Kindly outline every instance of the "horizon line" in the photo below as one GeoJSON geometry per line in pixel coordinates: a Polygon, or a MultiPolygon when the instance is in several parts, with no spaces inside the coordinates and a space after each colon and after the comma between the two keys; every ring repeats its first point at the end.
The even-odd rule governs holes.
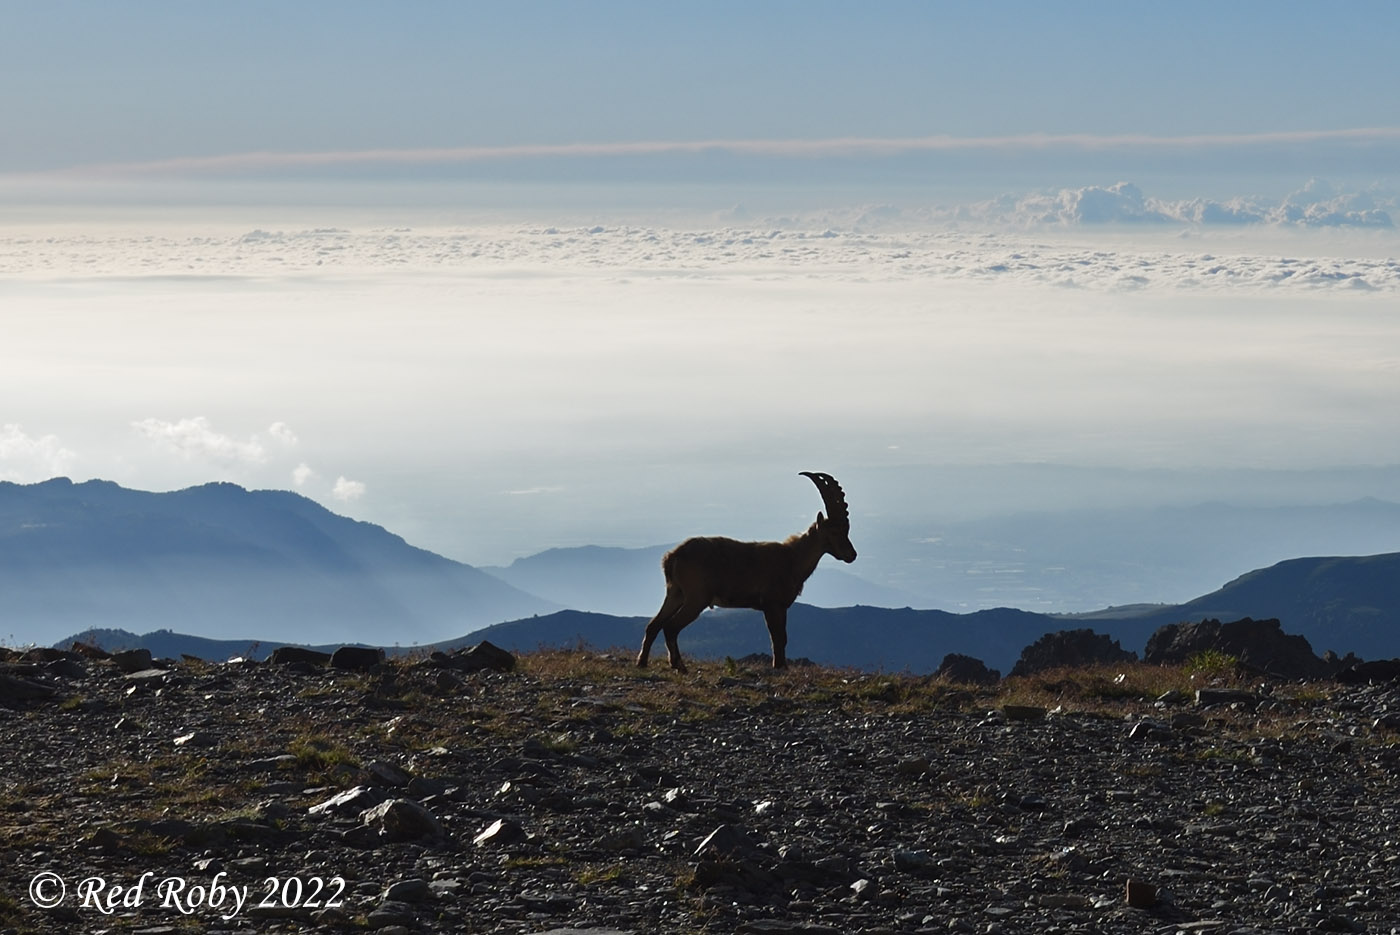
{"type": "Polygon", "coordinates": [[[185,156],[131,162],[89,164],[56,169],[0,173],[0,179],[127,177],[166,173],[201,175],[370,164],[423,165],[563,158],[599,159],[634,156],[662,156],[720,152],[762,158],[800,158],[807,159],[893,156],[912,153],[949,153],[988,150],[1039,152],[1053,149],[1089,152],[1138,149],[1223,149],[1262,146],[1331,143],[1373,144],[1400,141],[1400,127],[1374,127],[1333,130],[1309,130],[1167,136],[1148,134],[1059,134],[1037,133],[1003,136],[959,137],[943,135],[912,137],[833,137],[810,139],[730,139],[547,143],[281,152],[264,150],[201,156],[185,156]]]}

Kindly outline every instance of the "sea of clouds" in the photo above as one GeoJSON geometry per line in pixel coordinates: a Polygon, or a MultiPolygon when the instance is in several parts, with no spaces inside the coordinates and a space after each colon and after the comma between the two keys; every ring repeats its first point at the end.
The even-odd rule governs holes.
{"type": "MultiPolygon", "coordinates": [[[[615,217],[475,221],[469,212],[361,212],[313,207],[107,212],[0,216],[0,298],[8,312],[0,395],[13,401],[0,422],[0,479],[29,482],[64,473],[159,490],[216,480],[298,490],[458,559],[489,565],[559,544],[651,545],[697,529],[764,538],[809,519],[810,491],[798,485],[776,513],[769,500],[798,469],[830,470],[864,490],[861,511],[939,516],[968,505],[964,487],[876,481],[882,471],[927,465],[1031,463],[1301,470],[1400,463],[1393,393],[1400,367],[1399,268],[1395,230],[1371,223],[1393,204],[1314,185],[1277,203],[1155,200],[1129,184],[1024,195],[947,209],[885,205],[786,213],[726,209],[682,222],[615,217]],[[1306,219],[1356,215],[1355,225],[1307,223],[1306,219]]],[[[1036,502],[1052,509],[1066,494],[1052,489],[1036,502]]]]}
{"type": "Polygon", "coordinates": [[[397,272],[490,275],[529,269],[544,274],[683,275],[697,277],[809,274],[856,280],[994,282],[1104,290],[1182,290],[1397,291],[1400,279],[1390,215],[1373,197],[1355,194],[1310,201],[1296,195],[1272,207],[1245,200],[1163,202],[1126,183],[995,200],[951,209],[912,209],[872,206],[799,215],[750,218],[739,208],[706,224],[679,226],[615,223],[578,226],[504,225],[443,225],[214,229],[108,227],[43,229],[0,226],[0,276],[26,281],[104,277],[270,277],[397,272]],[[1288,238],[1284,232],[1319,228],[1359,231],[1370,240],[1288,238]]]}

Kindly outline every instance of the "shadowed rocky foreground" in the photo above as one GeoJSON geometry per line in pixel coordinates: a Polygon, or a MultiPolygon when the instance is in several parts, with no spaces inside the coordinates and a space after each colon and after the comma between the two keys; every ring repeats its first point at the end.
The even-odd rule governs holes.
{"type": "Polygon", "coordinates": [[[633,669],[623,654],[537,653],[517,659],[486,649],[387,664],[287,654],[278,662],[216,664],[37,650],[0,664],[0,733],[6,752],[0,780],[0,931],[7,933],[148,932],[590,933],[1237,932],[1399,932],[1400,692],[1394,685],[1265,681],[1218,652],[1173,667],[1132,663],[1048,670],[986,686],[801,666],[776,674],[748,661],[696,664],[688,676],[633,669]]]}

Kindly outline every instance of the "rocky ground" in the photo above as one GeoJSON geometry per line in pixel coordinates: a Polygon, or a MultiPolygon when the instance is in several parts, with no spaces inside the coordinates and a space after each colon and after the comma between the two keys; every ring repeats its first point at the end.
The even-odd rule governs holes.
{"type": "Polygon", "coordinates": [[[1400,690],[1388,685],[1266,684],[1235,673],[1226,659],[1169,668],[1141,665],[1050,672],[979,688],[944,681],[798,667],[775,675],[755,663],[697,664],[688,675],[635,670],[621,654],[542,653],[522,658],[513,672],[473,671],[463,657],[437,657],[348,672],[314,663],[150,663],[43,651],[0,664],[0,933],[142,932],[631,933],[1400,932],[1400,690]]]}

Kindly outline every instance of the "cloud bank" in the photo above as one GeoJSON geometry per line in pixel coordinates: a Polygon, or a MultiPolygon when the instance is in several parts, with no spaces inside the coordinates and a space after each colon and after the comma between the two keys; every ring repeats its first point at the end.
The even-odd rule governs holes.
{"type": "Polygon", "coordinates": [[[63,446],[55,435],[29,436],[20,424],[4,424],[0,429],[0,480],[15,482],[31,482],[69,473],[76,456],[74,452],[63,446]]]}
{"type": "Polygon", "coordinates": [[[185,457],[207,460],[222,465],[242,464],[258,465],[268,460],[267,449],[257,435],[242,441],[214,430],[205,417],[194,417],[172,422],[149,417],[131,424],[136,432],[164,449],[175,452],[185,457]]]}
{"type": "Polygon", "coordinates": [[[1091,186],[982,202],[943,213],[947,219],[968,220],[1026,228],[1041,226],[1078,226],[1112,224],[1180,224],[1210,227],[1261,226],[1311,228],[1359,228],[1392,229],[1397,199],[1368,192],[1345,193],[1316,178],[1276,204],[1241,196],[1223,201],[1200,198],[1173,201],[1149,197],[1136,185],[1124,181],[1107,187],[1091,186]]]}
{"type": "Polygon", "coordinates": [[[86,166],[36,175],[85,177],[196,176],[242,175],[348,167],[416,167],[528,161],[658,157],[716,154],[765,159],[821,159],[878,158],[925,154],[994,154],[1027,155],[1091,153],[1168,154],[1260,151],[1269,149],[1326,146],[1367,147],[1400,143],[1400,126],[1345,129],[1167,136],[1144,134],[1026,134],[991,137],[956,137],[944,135],[913,137],[835,137],[811,139],[733,139],[588,142],[394,149],[388,148],[310,152],[252,152],[182,157],[150,161],[86,166]]]}
{"type": "MultiPolygon", "coordinates": [[[[1199,292],[1284,291],[1400,291],[1400,267],[1391,238],[1398,198],[1377,192],[1346,192],[1316,180],[1274,204],[1246,198],[1165,201],[1128,182],[1001,198],[951,209],[872,205],[798,215],[758,217],[736,208],[700,227],[600,224],[582,227],[498,226],[481,227],[245,229],[235,232],[140,226],[95,237],[70,230],[0,231],[0,276],[16,281],[53,282],[108,277],[199,283],[234,278],[304,282],[310,288],[330,277],[442,275],[467,277],[680,275],[711,279],[799,275],[852,281],[1001,283],[1108,291],[1148,289],[1199,292]],[[1355,231],[1368,237],[1360,251],[1319,231],[1355,231]]],[[[295,445],[295,433],[280,423],[245,441],[223,436],[199,418],[170,423],[148,418],[135,426],[144,436],[180,451],[218,460],[256,462],[272,447],[295,445]]]]}
{"type": "Polygon", "coordinates": [[[361,499],[365,495],[367,486],[362,482],[352,480],[340,475],[335,482],[332,491],[332,496],[339,501],[348,502],[361,499]]]}

